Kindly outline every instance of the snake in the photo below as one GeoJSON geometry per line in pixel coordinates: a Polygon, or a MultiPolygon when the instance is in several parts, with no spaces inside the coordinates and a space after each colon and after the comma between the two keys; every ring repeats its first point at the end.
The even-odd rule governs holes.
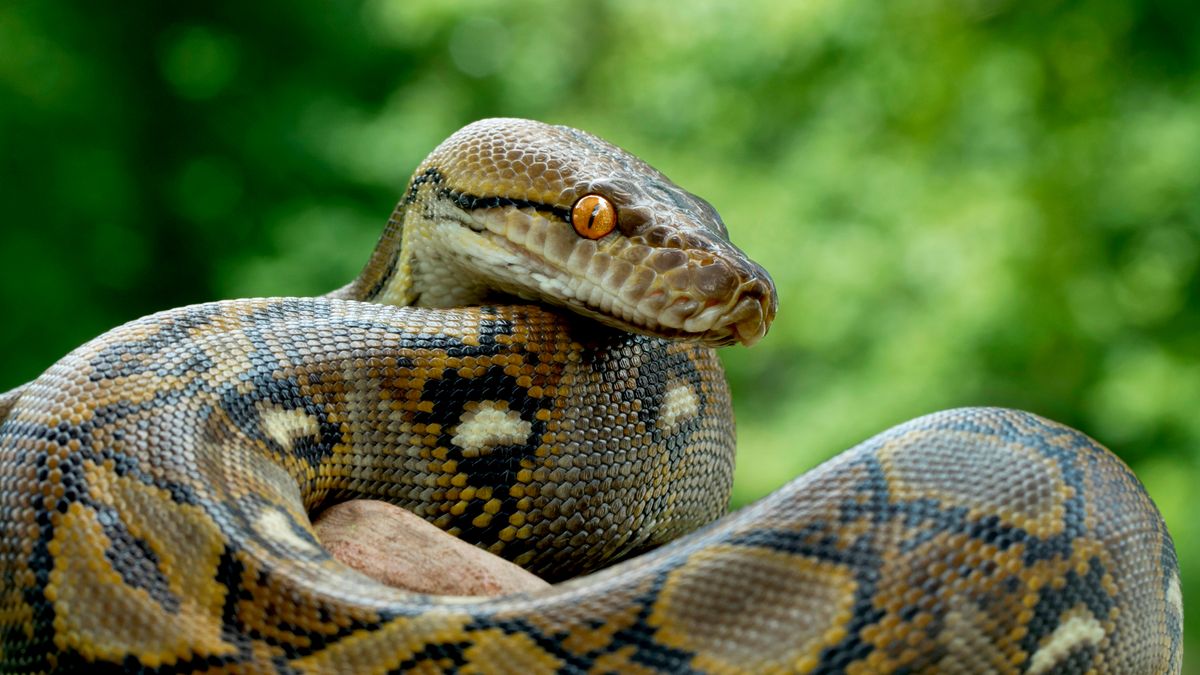
{"type": "Polygon", "coordinates": [[[469,124],[439,145],[417,168],[369,260],[354,281],[321,297],[234,299],[167,310],[120,326],[74,350],[34,380],[0,398],[0,671],[174,673],[1180,673],[1184,609],[1176,553],[1165,523],[1143,486],[1122,461],[1083,433],[1025,411],[980,407],[936,412],[893,427],[832,458],[754,504],[728,514],[735,446],[731,396],[715,348],[762,340],[775,315],[779,296],[769,274],[733,244],[717,210],[635,156],[584,131],[526,120],[490,119],[469,124]],[[335,559],[321,546],[310,519],[322,509],[350,498],[386,500],[556,583],[545,589],[487,598],[423,595],[380,584],[335,559]]]}

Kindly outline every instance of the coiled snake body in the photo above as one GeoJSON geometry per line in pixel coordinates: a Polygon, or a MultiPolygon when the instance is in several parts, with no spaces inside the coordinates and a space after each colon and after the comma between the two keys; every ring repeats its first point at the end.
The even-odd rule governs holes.
{"type": "Polygon", "coordinates": [[[728,390],[710,345],[757,341],[775,314],[775,292],[768,275],[732,245],[715,210],[636,158],[584,132],[519,120],[487,120],[466,127],[442,144],[419,168],[369,263],[355,282],[325,298],[236,300],[171,310],[135,321],[87,343],[0,403],[0,669],[4,672],[456,672],[1163,673],[1181,669],[1182,606],[1175,552],[1161,517],[1137,480],[1118,459],[1081,434],[1025,412],[961,409],[913,420],[851,449],[752,506],[688,535],[724,513],[733,471],[733,432],[728,390]],[[308,514],[336,500],[382,498],[411,508],[445,529],[557,580],[591,572],[540,593],[481,600],[419,596],[383,586],[334,561],[316,541],[308,514]]]}

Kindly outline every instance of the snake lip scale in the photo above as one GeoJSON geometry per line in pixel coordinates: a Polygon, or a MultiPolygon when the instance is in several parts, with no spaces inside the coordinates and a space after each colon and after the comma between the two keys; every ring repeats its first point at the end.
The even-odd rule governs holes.
{"type": "Polygon", "coordinates": [[[779,304],[772,278],[733,244],[715,209],[630,153],[583,131],[525,120],[493,119],[469,124],[438,146],[417,169],[361,274],[325,297],[239,299],[172,309],[121,325],[72,351],[33,381],[0,397],[0,672],[261,673],[1029,673],[1178,674],[1182,666],[1183,603],[1175,548],[1159,512],[1129,468],[1090,437],[1030,413],[992,408],[960,408],[913,419],[847,450],[750,506],[727,516],[735,440],[730,392],[713,346],[761,340],[779,304]],[[385,499],[557,583],[545,591],[487,599],[417,595],[379,584],[333,559],[316,538],[309,514],[346,499],[385,499]]]}
{"type": "MultiPolygon", "coordinates": [[[[750,346],[763,337],[775,312],[777,301],[769,280],[757,278],[743,281],[728,301],[721,303],[712,300],[702,303],[686,295],[669,298],[667,292],[660,290],[647,294],[648,298],[662,306],[653,318],[647,319],[634,307],[622,302],[621,296],[602,285],[589,285],[586,289],[562,288],[563,297],[547,301],[625,330],[664,337],[690,339],[717,347],[737,342],[750,346]]],[[[501,240],[498,245],[505,251],[531,259],[534,264],[552,268],[555,263],[506,240],[501,240]]],[[[534,273],[534,277],[539,286],[553,286],[552,278],[534,273]]],[[[521,297],[527,300],[538,300],[523,293],[521,297]]]]}

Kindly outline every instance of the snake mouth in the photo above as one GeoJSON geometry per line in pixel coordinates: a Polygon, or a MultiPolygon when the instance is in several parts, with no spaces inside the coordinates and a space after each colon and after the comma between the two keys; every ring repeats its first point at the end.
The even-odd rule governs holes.
{"type": "Polygon", "coordinates": [[[749,347],[764,337],[775,315],[778,299],[769,274],[730,245],[682,248],[653,246],[636,238],[614,236],[606,241],[582,240],[566,228],[533,224],[528,215],[491,223],[486,235],[507,260],[490,281],[511,294],[564,307],[615,328],[658,337],[689,340],[714,347],[740,343],[749,347]]]}
{"type": "Polygon", "coordinates": [[[746,281],[732,298],[724,302],[699,300],[687,293],[673,295],[660,289],[649,294],[636,303],[605,302],[609,297],[602,296],[601,302],[596,305],[568,300],[564,303],[575,311],[617,328],[658,337],[688,340],[715,347],[736,344],[752,346],[765,336],[775,312],[775,296],[770,285],[759,280],[746,281]],[[661,311],[648,313],[643,310],[663,304],[661,311]]]}
{"type": "Polygon", "coordinates": [[[752,346],[765,336],[776,311],[777,298],[771,285],[760,279],[744,282],[737,295],[736,299],[711,321],[711,327],[704,333],[710,337],[701,341],[722,345],[740,343],[746,346],[752,346]]]}

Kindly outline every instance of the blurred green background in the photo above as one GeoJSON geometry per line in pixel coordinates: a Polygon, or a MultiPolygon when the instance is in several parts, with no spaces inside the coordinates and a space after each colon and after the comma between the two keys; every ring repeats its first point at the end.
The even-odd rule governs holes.
{"type": "MultiPolygon", "coordinates": [[[[1026,408],[1081,428],[1111,447],[1134,466],[1165,514],[1183,558],[1185,598],[1200,578],[1200,533],[1193,490],[1200,479],[1200,298],[1200,4],[1174,1],[824,0],[757,2],[526,2],[439,1],[162,3],[142,0],[113,11],[102,4],[11,2],[0,5],[0,273],[0,391],[32,378],[75,345],[127,319],[181,304],[238,296],[322,293],[358,272],[415,164],[446,135],[472,119],[498,115],[529,117],[588,129],[639,154],[720,209],[737,242],[774,274],[782,308],[769,338],[755,348],[725,350],[741,428],[736,503],[761,496],[823,459],[897,422],[941,408],[981,404],[1026,408]]],[[[1200,655],[1200,624],[1189,623],[1191,663],[1200,655]]]]}

